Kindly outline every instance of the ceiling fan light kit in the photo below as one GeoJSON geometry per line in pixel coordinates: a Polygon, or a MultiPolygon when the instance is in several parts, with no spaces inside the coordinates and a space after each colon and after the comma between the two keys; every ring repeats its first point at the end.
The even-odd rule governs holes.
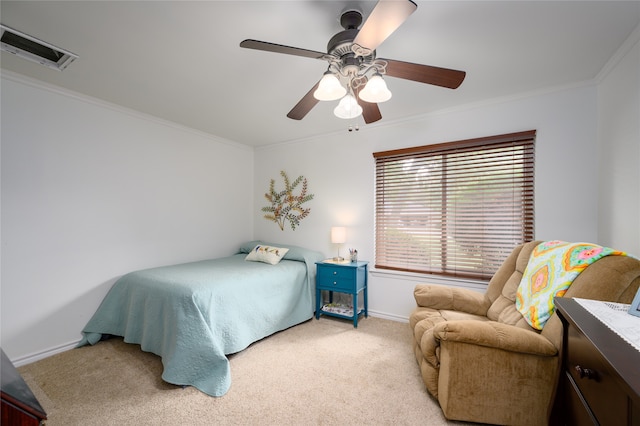
{"type": "Polygon", "coordinates": [[[344,30],[334,35],[329,41],[326,53],[249,39],[242,41],[240,47],[318,59],[329,62],[329,67],[321,79],[293,108],[286,116],[300,121],[320,101],[333,101],[341,99],[333,114],[340,118],[351,119],[362,115],[366,124],[380,120],[382,117],[377,104],[388,100],[393,96],[382,77],[384,75],[452,89],[459,87],[467,74],[462,71],[387,59],[376,58],[376,50],[418,7],[412,0],[379,0],[362,27],[358,29],[362,21],[362,14],[355,10],[348,10],[342,14],[340,22],[344,30]]]}
{"type": "Polygon", "coordinates": [[[347,119],[352,119],[362,115],[363,109],[353,95],[348,94],[340,100],[338,106],[334,109],[334,113],[338,118],[347,119]]]}
{"type": "Polygon", "coordinates": [[[364,88],[359,94],[359,98],[366,102],[373,103],[380,103],[388,101],[392,96],[392,94],[387,87],[387,86],[380,74],[376,73],[370,78],[364,88]]]}
{"type": "Polygon", "coordinates": [[[341,98],[346,95],[347,91],[341,84],[338,78],[334,74],[329,71],[326,71],[319,83],[318,88],[314,93],[315,98],[321,101],[332,101],[337,100],[341,98]]]}
{"type": "MultiPolygon", "coordinates": [[[[344,88],[335,74],[327,71],[319,82],[318,89],[314,91],[314,97],[320,101],[333,101],[341,98],[339,105],[334,110],[334,114],[340,118],[355,118],[361,115],[363,110],[358,104],[356,99],[350,94],[347,94],[347,89],[344,88]]],[[[358,97],[365,102],[374,103],[380,103],[389,100],[392,96],[380,74],[376,72],[367,82],[364,88],[358,93],[358,97]]]]}

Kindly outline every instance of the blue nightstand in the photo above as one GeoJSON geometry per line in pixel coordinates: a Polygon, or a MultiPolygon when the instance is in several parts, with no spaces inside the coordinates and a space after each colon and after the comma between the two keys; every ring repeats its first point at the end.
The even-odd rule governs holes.
{"type": "Polygon", "coordinates": [[[368,266],[368,262],[364,261],[345,263],[336,263],[324,261],[322,262],[317,262],[316,289],[316,318],[319,319],[321,314],[347,319],[353,320],[354,327],[357,327],[358,316],[363,313],[366,318],[368,315],[368,290],[367,286],[368,276],[367,272],[368,266]],[[334,310],[328,307],[323,309],[324,304],[321,298],[322,290],[329,292],[329,304],[333,303],[333,292],[352,294],[352,312],[348,313],[338,309],[334,310]],[[363,293],[363,308],[359,310],[358,303],[358,294],[363,293]]]}

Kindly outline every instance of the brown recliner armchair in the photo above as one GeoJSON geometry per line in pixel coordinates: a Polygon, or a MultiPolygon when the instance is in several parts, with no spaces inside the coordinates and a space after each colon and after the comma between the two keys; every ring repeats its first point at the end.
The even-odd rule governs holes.
{"type": "MultiPolygon", "coordinates": [[[[410,326],[414,333],[414,351],[427,389],[438,401],[447,419],[506,425],[546,425],[557,383],[560,364],[559,350],[562,344],[562,323],[554,312],[541,331],[532,328],[516,308],[515,302],[517,289],[532,251],[540,241],[534,241],[516,247],[492,278],[485,293],[439,285],[421,284],[416,286],[414,294],[418,306],[410,316],[410,326]]],[[[584,269],[573,282],[564,296],[627,303],[631,303],[640,283],[640,260],[627,256],[605,256],[584,269]]]]}

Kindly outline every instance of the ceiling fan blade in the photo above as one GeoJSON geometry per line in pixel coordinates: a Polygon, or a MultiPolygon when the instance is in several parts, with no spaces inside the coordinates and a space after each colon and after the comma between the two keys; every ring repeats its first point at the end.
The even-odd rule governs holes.
{"type": "Polygon", "coordinates": [[[313,95],[319,84],[318,81],[311,89],[291,110],[286,116],[292,119],[299,120],[305,117],[310,110],[319,102],[313,95]]]}
{"type": "Polygon", "coordinates": [[[358,100],[359,105],[363,108],[362,116],[366,124],[369,124],[377,121],[381,119],[382,117],[381,113],[379,109],[378,104],[366,102],[359,99],[358,100]]]}
{"type": "Polygon", "coordinates": [[[325,53],[304,49],[282,45],[261,41],[248,39],[240,42],[240,47],[271,52],[286,54],[305,57],[316,59],[324,59],[325,53]]]}
{"type": "Polygon", "coordinates": [[[361,88],[354,88],[354,95],[358,103],[362,108],[362,115],[364,120],[366,124],[370,124],[379,120],[383,117],[382,116],[377,103],[371,103],[363,101],[358,95],[361,88]]]}
{"type": "Polygon", "coordinates": [[[353,43],[373,51],[389,36],[416,10],[417,6],[413,1],[409,0],[397,1],[399,0],[379,0],[371,13],[359,31],[353,43]]]}
{"type": "Polygon", "coordinates": [[[466,76],[466,72],[455,70],[405,62],[387,59],[380,59],[387,62],[386,75],[390,76],[438,86],[454,89],[458,88],[466,76]]]}

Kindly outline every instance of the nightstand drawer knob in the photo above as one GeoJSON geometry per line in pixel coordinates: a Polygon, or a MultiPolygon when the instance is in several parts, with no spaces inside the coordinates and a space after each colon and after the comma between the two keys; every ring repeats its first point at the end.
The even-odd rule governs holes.
{"type": "Polygon", "coordinates": [[[596,371],[593,370],[588,368],[584,368],[577,364],[574,368],[580,378],[594,379],[595,380],[597,379],[597,375],[596,371]]]}
{"type": "Polygon", "coordinates": [[[334,270],[333,275],[337,275],[337,271],[335,271],[334,270]]]}
{"type": "Polygon", "coordinates": [[[333,283],[334,286],[338,284],[337,283],[335,280],[333,283]]]}

